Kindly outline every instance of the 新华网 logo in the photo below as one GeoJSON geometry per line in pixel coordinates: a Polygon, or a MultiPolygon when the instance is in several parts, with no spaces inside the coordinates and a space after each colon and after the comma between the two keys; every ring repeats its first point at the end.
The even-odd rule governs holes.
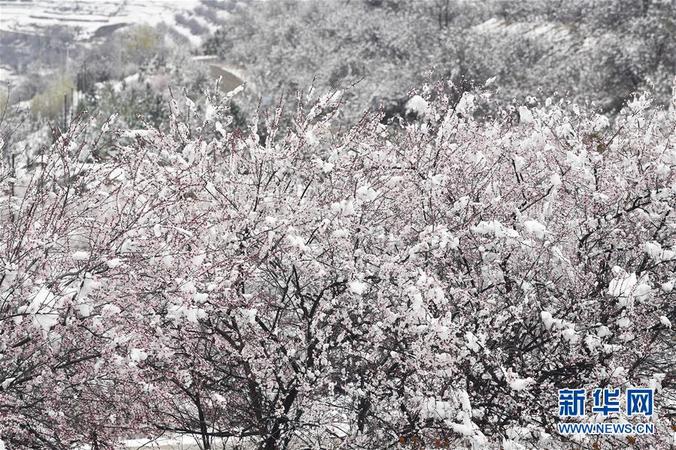
{"type": "MultiPolygon", "coordinates": [[[[654,409],[654,390],[650,388],[628,388],[623,397],[619,388],[609,388],[593,389],[591,395],[591,406],[590,410],[592,414],[599,414],[605,417],[614,414],[624,414],[629,418],[640,416],[651,419],[654,409]]],[[[619,423],[615,422],[592,423],[576,422],[562,422],[557,424],[560,434],[654,434],[654,424],[649,422],[634,423],[626,422],[619,423]]],[[[585,417],[587,410],[587,389],[559,389],[558,414],[560,418],[578,418],[585,417]]]]}

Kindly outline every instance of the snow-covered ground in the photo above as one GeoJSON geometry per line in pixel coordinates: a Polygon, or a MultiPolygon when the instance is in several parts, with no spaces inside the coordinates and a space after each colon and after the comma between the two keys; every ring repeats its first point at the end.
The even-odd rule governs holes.
{"type": "Polygon", "coordinates": [[[0,65],[0,80],[4,81],[9,82],[13,81],[16,77],[16,76],[13,71],[9,66],[0,65]]]}
{"type": "Polygon", "coordinates": [[[50,28],[56,26],[63,27],[71,31],[77,41],[86,46],[90,43],[111,34],[115,30],[132,24],[147,24],[152,26],[163,23],[170,27],[170,34],[178,38],[182,45],[200,46],[208,36],[215,32],[228,16],[226,11],[201,0],[26,0],[20,1],[0,0],[0,37],[4,38],[0,46],[0,82],[9,82],[14,83],[21,78],[19,67],[32,59],[26,50],[31,45],[35,46],[34,37],[47,36],[55,31],[50,28]]]}
{"type": "Polygon", "coordinates": [[[211,32],[215,27],[202,17],[195,14],[193,9],[202,3],[198,0],[74,0],[66,1],[52,0],[14,1],[0,0],[0,31],[7,31],[32,34],[43,34],[48,27],[56,25],[66,26],[76,30],[79,39],[88,39],[104,33],[108,27],[112,28],[117,25],[136,23],[145,23],[153,25],[163,22],[174,27],[178,32],[196,44],[200,42],[200,37],[192,33],[190,29],[176,22],[176,14],[182,14],[186,17],[194,19],[211,32]]]}
{"type": "MultiPolygon", "coordinates": [[[[145,438],[130,439],[122,442],[122,449],[127,450],[199,450],[201,447],[199,442],[195,437],[189,436],[177,436],[173,437],[161,437],[153,439],[143,439],[145,438]]],[[[241,445],[246,443],[246,439],[238,440],[232,439],[226,442],[222,439],[218,438],[212,442],[214,448],[229,449],[236,448],[237,444],[241,445]]],[[[78,450],[90,450],[89,446],[78,448],[78,450]]]]}

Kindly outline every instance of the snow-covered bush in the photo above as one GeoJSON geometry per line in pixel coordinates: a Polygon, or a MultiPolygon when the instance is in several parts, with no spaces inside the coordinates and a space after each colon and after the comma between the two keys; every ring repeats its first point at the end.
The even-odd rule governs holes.
{"type": "Polygon", "coordinates": [[[472,98],[467,94],[460,102],[415,100],[425,107],[425,121],[394,130],[369,113],[348,130],[332,125],[341,98],[336,95],[304,100],[291,128],[280,130],[281,108],[243,131],[227,132],[228,112],[210,105],[202,125],[196,127],[174,106],[170,132],[135,132],[133,144],[118,147],[107,160],[90,162],[98,137],[83,138],[76,128],[61,138],[38,167],[19,178],[2,166],[0,327],[0,439],[11,444],[64,449],[77,442],[108,449],[118,437],[149,430],[196,434],[207,449],[215,438],[240,440],[257,449],[361,448],[567,448],[567,439],[556,434],[557,388],[644,385],[656,388],[657,435],[640,438],[646,444],[666,442],[669,423],[660,410],[673,399],[673,386],[662,383],[672,349],[675,179],[674,112],[650,110],[645,99],[637,99],[613,123],[564,103],[531,110],[529,119],[516,126],[471,120],[472,98]],[[257,132],[264,121],[267,135],[263,146],[257,132]],[[23,198],[13,189],[24,184],[23,198]]]}

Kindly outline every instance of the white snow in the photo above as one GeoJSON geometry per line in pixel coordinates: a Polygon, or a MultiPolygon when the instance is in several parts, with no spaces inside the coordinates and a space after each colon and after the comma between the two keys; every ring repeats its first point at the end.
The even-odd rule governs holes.
{"type": "Polygon", "coordinates": [[[518,233],[514,229],[508,228],[503,225],[498,221],[481,221],[477,226],[472,227],[472,231],[478,234],[487,235],[493,235],[497,238],[503,238],[508,237],[513,238],[518,237],[518,233]]]}
{"type": "Polygon", "coordinates": [[[672,327],[671,322],[667,317],[663,315],[664,316],[660,316],[660,323],[664,326],[670,329],[672,327]]]}
{"type": "MultiPolygon", "coordinates": [[[[163,437],[151,439],[145,438],[130,439],[123,442],[124,449],[135,450],[145,449],[152,450],[197,450],[201,448],[199,440],[192,436],[176,436],[174,437],[163,437]]],[[[215,446],[222,443],[220,438],[215,438],[213,444],[215,446]]],[[[230,446],[226,447],[217,447],[218,448],[230,448],[230,446]]],[[[89,447],[87,450],[91,450],[89,447]]]]}
{"type": "MultiPolygon", "coordinates": [[[[12,377],[5,379],[0,385],[4,391],[5,390],[6,390],[16,378],[17,377],[12,377]]],[[[2,442],[1,440],[0,442],[2,442]]],[[[2,448],[1,446],[0,448],[2,448]]]]}
{"type": "Polygon", "coordinates": [[[617,321],[617,323],[620,328],[626,328],[630,326],[631,326],[632,323],[630,319],[626,317],[623,317],[617,321]]]}
{"type": "Polygon", "coordinates": [[[76,251],[78,252],[74,252],[71,256],[73,260],[78,261],[86,261],[88,260],[90,256],[89,252],[85,251],[76,251]]]}
{"type": "Polygon", "coordinates": [[[556,173],[553,173],[550,178],[550,183],[554,186],[556,187],[561,185],[562,183],[562,181],[560,175],[556,173]]]}
{"type": "Polygon", "coordinates": [[[368,284],[358,280],[353,280],[355,281],[351,281],[348,285],[349,291],[357,295],[361,295],[367,290],[368,286],[368,284]]]}
{"type": "Polygon", "coordinates": [[[575,344],[579,338],[574,328],[573,327],[569,327],[562,331],[562,337],[571,344],[575,344]]]}
{"type": "Polygon", "coordinates": [[[448,401],[440,400],[431,397],[425,400],[421,411],[423,416],[427,418],[442,419],[452,418],[455,416],[454,412],[454,408],[452,404],[448,401]]]}
{"type": "Polygon", "coordinates": [[[545,237],[546,229],[545,225],[535,220],[528,220],[524,222],[524,226],[527,232],[542,240],[545,237]]]}
{"type": "Polygon", "coordinates": [[[119,168],[116,168],[112,170],[108,176],[109,181],[124,181],[125,179],[125,174],[123,169],[119,168]]]}
{"type": "Polygon", "coordinates": [[[118,314],[123,310],[116,305],[112,304],[108,304],[102,307],[101,314],[104,316],[113,316],[118,314]]]}
{"type": "Polygon", "coordinates": [[[627,307],[630,303],[630,298],[632,291],[638,280],[635,273],[627,274],[624,270],[617,266],[612,269],[615,277],[609,284],[608,291],[609,295],[618,298],[621,305],[627,307]]]}
{"type": "Polygon", "coordinates": [[[662,248],[660,244],[656,242],[651,242],[644,243],[644,251],[653,259],[658,262],[661,260],[662,252],[662,248]]]}
{"type": "Polygon", "coordinates": [[[147,359],[148,355],[146,352],[141,349],[136,348],[132,348],[130,351],[129,355],[130,359],[134,362],[139,362],[143,361],[147,359]]]}
{"type": "Polygon", "coordinates": [[[531,377],[526,378],[518,378],[511,380],[508,382],[511,389],[517,391],[524,390],[535,383],[535,380],[531,377]]]}
{"type": "Polygon", "coordinates": [[[287,240],[290,246],[296,248],[301,251],[306,251],[309,249],[308,248],[305,243],[305,239],[303,237],[296,235],[287,235],[287,240]]]}
{"type": "Polygon", "coordinates": [[[36,314],[33,319],[35,324],[39,327],[45,332],[49,331],[58,321],[58,314],[54,313],[47,313],[43,314],[36,314]]]}
{"type": "Polygon", "coordinates": [[[79,314],[83,317],[89,317],[92,313],[94,308],[90,304],[84,303],[80,303],[82,304],[77,305],[77,307],[79,314]]]}
{"type": "Polygon", "coordinates": [[[518,109],[519,117],[520,122],[526,124],[533,123],[534,119],[532,113],[529,108],[528,108],[524,106],[520,106],[518,109]]]}
{"type": "Polygon", "coordinates": [[[405,111],[408,115],[412,113],[422,117],[426,116],[429,110],[429,106],[427,101],[423,99],[420,95],[415,95],[409,99],[405,105],[405,111]]]}
{"type": "Polygon", "coordinates": [[[322,171],[325,173],[330,173],[333,169],[335,164],[328,162],[322,164],[322,171]]]}
{"type": "Polygon", "coordinates": [[[456,107],[456,112],[465,115],[471,115],[475,108],[474,102],[475,98],[474,94],[469,93],[465,92],[462,96],[458,103],[456,107]]]}
{"type": "Polygon", "coordinates": [[[206,311],[200,308],[190,308],[179,304],[169,305],[168,310],[167,317],[177,322],[178,322],[184,319],[192,323],[198,323],[199,320],[207,317],[206,311]]]}
{"type": "Polygon", "coordinates": [[[553,325],[556,322],[553,318],[552,314],[546,311],[542,311],[540,315],[543,322],[543,324],[547,330],[551,330],[553,325]]]}
{"type": "Polygon", "coordinates": [[[357,198],[362,201],[367,202],[373,201],[378,195],[377,191],[367,185],[365,185],[358,188],[356,192],[357,198]]]}
{"type": "Polygon", "coordinates": [[[600,326],[599,326],[597,330],[597,335],[600,339],[601,338],[613,335],[612,334],[612,333],[608,327],[604,325],[600,326]]]}
{"type": "Polygon", "coordinates": [[[333,237],[339,239],[343,238],[348,237],[350,233],[348,229],[339,229],[334,231],[333,230],[332,235],[333,237]]]}
{"type": "Polygon", "coordinates": [[[443,185],[446,180],[446,175],[442,174],[436,174],[438,175],[433,175],[430,179],[431,183],[434,185],[439,186],[443,185]]]}
{"type": "Polygon", "coordinates": [[[450,428],[455,432],[462,435],[466,436],[470,436],[474,435],[473,427],[471,421],[468,420],[461,424],[453,423],[449,424],[450,428]]]}
{"type": "Polygon", "coordinates": [[[128,130],[125,130],[120,134],[124,137],[132,138],[143,137],[152,137],[157,133],[152,130],[144,129],[132,129],[128,130]]]}
{"type": "Polygon", "coordinates": [[[340,214],[344,216],[350,216],[355,214],[354,203],[352,199],[346,199],[348,200],[343,200],[339,202],[334,202],[331,206],[331,210],[336,213],[340,214]]]}
{"type": "Polygon", "coordinates": [[[199,268],[204,262],[206,257],[206,253],[200,253],[192,258],[191,262],[194,267],[199,268]]]}
{"type": "Polygon", "coordinates": [[[176,283],[179,284],[179,289],[180,291],[186,293],[193,294],[198,291],[197,290],[197,289],[194,282],[191,280],[184,281],[180,280],[176,283]]]}
{"type": "Polygon", "coordinates": [[[114,258],[107,261],[106,264],[110,269],[113,269],[121,265],[121,260],[118,258],[114,258]]]}
{"type": "Polygon", "coordinates": [[[59,305],[58,298],[46,287],[40,288],[31,301],[29,305],[20,307],[16,310],[20,314],[29,314],[33,315],[33,323],[44,332],[48,332],[58,321],[58,313],[56,309],[59,305]]]}
{"type": "Polygon", "coordinates": [[[469,331],[465,333],[465,338],[467,342],[466,344],[467,348],[468,348],[473,351],[478,353],[480,351],[480,347],[478,344],[478,339],[474,334],[469,331]]]}
{"type": "Polygon", "coordinates": [[[634,289],[633,294],[635,298],[639,301],[644,301],[648,300],[651,294],[652,290],[650,285],[644,282],[640,282],[634,289]]]}
{"type": "Polygon", "coordinates": [[[193,294],[193,299],[198,303],[203,303],[207,301],[208,300],[209,294],[207,293],[201,293],[197,292],[193,294]]]}

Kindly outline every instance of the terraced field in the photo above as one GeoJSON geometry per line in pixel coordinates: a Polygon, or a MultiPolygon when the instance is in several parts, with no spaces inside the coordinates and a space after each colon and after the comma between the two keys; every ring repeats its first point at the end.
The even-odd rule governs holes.
{"type": "Polygon", "coordinates": [[[66,2],[55,0],[0,0],[0,82],[15,82],[25,71],[26,66],[36,60],[48,65],[58,64],[68,59],[67,48],[53,48],[47,43],[55,34],[68,34],[72,40],[70,50],[82,46],[88,46],[118,29],[133,24],[145,23],[150,25],[167,24],[173,39],[185,46],[196,47],[222,24],[228,14],[222,1],[210,0],[75,0],[66,2]]]}
{"type": "Polygon", "coordinates": [[[200,0],[79,0],[63,2],[53,0],[9,1],[0,1],[0,31],[33,34],[42,34],[50,27],[56,25],[65,26],[76,30],[78,39],[86,40],[105,35],[118,27],[133,23],[147,23],[152,25],[162,22],[167,23],[192,42],[197,43],[202,36],[215,28],[218,15],[223,13],[201,4],[200,0]]]}

